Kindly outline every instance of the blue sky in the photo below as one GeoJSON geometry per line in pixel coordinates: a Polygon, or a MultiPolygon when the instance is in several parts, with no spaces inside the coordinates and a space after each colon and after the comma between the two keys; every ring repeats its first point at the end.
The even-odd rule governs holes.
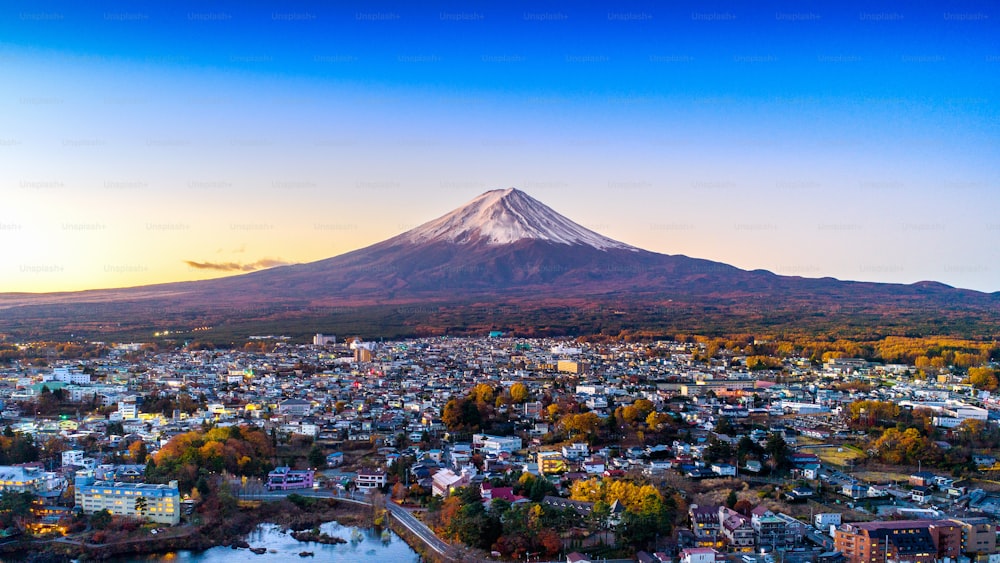
{"type": "Polygon", "coordinates": [[[0,241],[13,257],[0,267],[0,291],[73,290],[229,275],[265,264],[316,260],[367,245],[442,214],[490,188],[517,186],[578,222],[620,240],[658,252],[696,256],[787,274],[909,283],[927,279],[988,291],[1000,290],[998,238],[1000,37],[995,4],[984,2],[915,3],[723,2],[633,2],[612,7],[536,1],[459,3],[63,2],[5,2],[0,9],[0,162],[6,205],[0,206],[0,241]]]}

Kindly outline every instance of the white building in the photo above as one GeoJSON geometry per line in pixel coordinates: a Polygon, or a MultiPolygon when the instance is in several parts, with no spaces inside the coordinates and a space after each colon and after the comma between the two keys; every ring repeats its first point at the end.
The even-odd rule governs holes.
{"type": "Polygon", "coordinates": [[[58,367],[53,369],[51,375],[47,376],[43,376],[43,381],[54,381],[80,385],[89,385],[91,382],[91,375],[79,370],[72,370],[67,367],[58,367]]]}
{"type": "Polygon", "coordinates": [[[574,443],[562,447],[562,454],[566,459],[571,460],[583,459],[589,455],[589,447],[587,443],[574,443]]]}
{"type": "Polygon", "coordinates": [[[357,489],[365,492],[385,486],[387,482],[387,477],[386,472],[382,468],[377,469],[360,469],[355,479],[355,485],[357,489]]]}
{"type": "Polygon", "coordinates": [[[312,342],[314,346],[323,346],[332,344],[336,344],[336,335],[325,335],[318,332],[313,338],[312,342]]]}
{"type": "Polygon", "coordinates": [[[45,483],[47,479],[45,472],[41,468],[33,467],[7,466],[0,466],[0,492],[4,491],[27,492],[37,493],[45,489],[45,483]]]}
{"type": "Polygon", "coordinates": [[[839,526],[842,522],[842,515],[839,513],[820,513],[814,515],[814,527],[823,531],[829,531],[831,526],[839,526]]]}
{"type": "Polygon", "coordinates": [[[122,420],[130,420],[138,418],[138,411],[135,396],[129,396],[118,402],[118,413],[121,417],[122,420]]]}
{"type": "Polygon", "coordinates": [[[714,548],[700,547],[693,548],[687,548],[680,551],[680,563],[715,563],[718,553],[714,548]]]}
{"type": "Polygon", "coordinates": [[[84,451],[80,450],[69,450],[62,452],[62,467],[75,466],[83,466],[84,455],[84,451]]]}
{"type": "Polygon", "coordinates": [[[498,436],[483,434],[473,434],[473,447],[486,454],[498,455],[502,452],[513,453],[522,448],[522,441],[520,437],[498,436]]]}
{"type": "Polygon", "coordinates": [[[76,505],[87,515],[107,509],[113,515],[143,518],[148,521],[172,525],[178,524],[180,520],[180,496],[177,481],[170,481],[168,485],[139,483],[125,483],[96,480],[92,472],[78,472],[75,482],[75,495],[76,505]]]}

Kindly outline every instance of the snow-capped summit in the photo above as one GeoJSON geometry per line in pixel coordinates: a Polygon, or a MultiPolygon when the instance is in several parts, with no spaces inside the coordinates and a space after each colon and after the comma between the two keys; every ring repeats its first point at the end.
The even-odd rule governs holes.
{"type": "Polygon", "coordinates": [[[638,251],[635,247],[605,237],[570,220],[518,189],[509,188],[487,191],[456,210],[404,233],[401,237],[413,243],[446,242],[457,244],[483,243],[489,245],[504,245],[527,239],[543,240],[566,245],[584,245],[602,250],[615,249],[638,251]]]}

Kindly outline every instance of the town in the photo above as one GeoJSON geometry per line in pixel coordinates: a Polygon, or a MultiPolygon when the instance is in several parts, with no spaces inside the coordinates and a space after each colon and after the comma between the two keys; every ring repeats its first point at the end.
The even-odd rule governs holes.
{"type": "Polygon", "coordinates": [[[853,343],[811,349],[754,337],[518,339],[496,331],[478,338],[431,337],[382,342],[317,334],[309,344],[280,336],[257,336],[234,348],[196,341],[168,343],[3,343],[0,370],[0,491],[0,547],[54,538],[94,545],[167,536],[209,520],[228,504],[247,509],[278,498],[365,498],[402,507],[436,538],[489,560],[582,562],[596,560],[762,563],[1000,562],[996,536],[1000,517],[1000,465],[994,455],[1000,442],[996,344],[897,338],[860,351],[853,343]]]}

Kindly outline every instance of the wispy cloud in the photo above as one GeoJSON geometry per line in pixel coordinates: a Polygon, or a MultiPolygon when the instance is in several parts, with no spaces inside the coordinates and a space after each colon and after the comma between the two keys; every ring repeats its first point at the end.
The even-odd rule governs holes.
{"type": "Polygon", "coordinates": [[[189,267],[201,270],[232,271],[238,271],[247,272],[289,264],[291,263],[280,259],[274,259],[267,258],[249,263],[227,262],[201,262],[189,260],[184,261],[189,267]]]}

